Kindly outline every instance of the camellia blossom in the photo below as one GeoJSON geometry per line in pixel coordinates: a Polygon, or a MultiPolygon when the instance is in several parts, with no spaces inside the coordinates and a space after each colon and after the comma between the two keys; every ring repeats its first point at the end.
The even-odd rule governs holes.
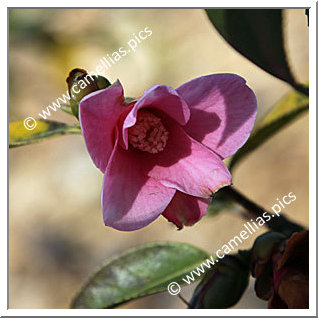
{"type": "Polygon", "coordinates": [[[253,127],[257,109],[256,97],[251,89],[247,87],[244,79],[234,74],[214,74],[194,79],[175,89],[164,85],[156,85],[147,90],[141,98],[125,103],[123,88],[119,80],[105,89],[94,92],[84,97],[79,104],[79,117],[83,135],[89,153],[94,163],[104,174],[104,178],[101,196],[103,215],[105,224],[119,230],[130,231],[139,229],[147,225],[162,215],[175,224],[180,229],[185,225],[193,225],[205,214],[212,196],[218,189],[231,184],[231,175],[222,160],[234,154],[247,140],[253,127]]]}

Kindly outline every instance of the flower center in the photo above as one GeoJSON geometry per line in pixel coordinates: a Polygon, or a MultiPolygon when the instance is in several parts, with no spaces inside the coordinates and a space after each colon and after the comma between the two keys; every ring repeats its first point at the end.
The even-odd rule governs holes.
{"type": "Polygon", "coordinates": [[[167,143],[169,133],[163,125],[161,119],[149,112],[145,111],[139,111],[137,116],[137,120],[135,125],[128,129],[128,138],[129,142],[133,147],[142,151],[148,152],[153,154],[161,152],[165,147],[167,143]]]}

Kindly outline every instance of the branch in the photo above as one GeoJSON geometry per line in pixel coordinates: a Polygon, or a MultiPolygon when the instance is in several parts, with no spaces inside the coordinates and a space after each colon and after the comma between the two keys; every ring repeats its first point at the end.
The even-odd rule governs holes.
{"type": "MultiPolygon", "coordinates": [[[[266,210],[249,199],[236,189],[232,185],[222,189],[226,194],[243,207],[252,215],[256,217],[262,216],[266,210]]],[[[281,213],[279,217],[273,218],[269,221],[265,223],[271,230],[282,233],[288,236],[290,236],[292,233],[305,230],[302,226],[298,224],[293,222],[286,217],[281,213]]],[[[271,215],[272,213],[267,212],[271,215]]]]}

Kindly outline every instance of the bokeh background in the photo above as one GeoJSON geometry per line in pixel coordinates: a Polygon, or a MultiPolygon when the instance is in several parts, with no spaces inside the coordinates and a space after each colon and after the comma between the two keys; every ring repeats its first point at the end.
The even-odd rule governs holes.
{"type": "MultiPolygon", "coordinates": [[[[231,48],[212,26],[202,9],[177,9],[9,9],[10,79],[10,96],[9,121],[22,120],[30,115],[34,117],[66,90],[65,80],[70,70],[76,67],[94,70],[102,57],[125,45],[132,35],[148,26],[153,33],[137,47],[136,52],[123,57],[104,74],[112,82],[119,78],[123,85],[127,96],[138,97],[153,84],[161,83],[175,87],[193,78],[211,73],[224,72],[236,73],[244,77],[257,96],[260,116],[291,89],[288,85],[263,71],[231,48]]],[[[60,137],[36,144],[9,150],[9,308],[67,308],[72,298],[91,272],[100,266],[103,261],[139,244],[156,241],[174,241],[190,243],[212,253],[239,232],[244,222],[239,215],[225,211],[215,217],[205,217],[193,227],[177,231],[174,226],[161,217],[146,228],[130,233],[120,232],[103,225],[99,195],[103,176],[90,160],[81,135],[60,137]]],[[[233,176],[235,186],[248,196],[265,207],[270,208],[277,199],[290,192],[294,192],[298,199],[284,211],[292,219],[308,227],[308,113],[261,147],[238,166],[233,176]]],[[[284,12],[287,48],[290,64],[299,82],[308,82],[308,34],[307,19],[303,9],[289,9],[284,12]]],[[[183,308],[187,307],[177,298],[165,292],[128,303],[120,308],[183,308]]],[[[250,286],[236,308],[266,308],[266,303],[255,297],[252,280],[250,286]]],[[[74,124],[76,119],[58,110],[49,118],[74,124]]],[[[194,286],[184,287],[182,294],[186,299],[190,298],[194,286]]],[[[240,248],[249,248],[254,241],[250,238],[240,248]]]]}

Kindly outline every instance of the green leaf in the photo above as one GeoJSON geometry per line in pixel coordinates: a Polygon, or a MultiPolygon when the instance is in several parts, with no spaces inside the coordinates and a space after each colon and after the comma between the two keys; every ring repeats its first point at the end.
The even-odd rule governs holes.
{"type": "Polygon", "coordinates": [[[271,137],[277,133],[283,128],[292,122],[296,119],[305,111],[309,110],[309,101],[308,97],[300,93],[296,92],[292,92],[285,97],[275,105],[265,117],[261,120],[248,140],[244,146],[236,152],[236,153],[232,158],[229,167],[230,170],[234,168],[234,166],[248,154],[256,149],[265,142],[271,137]]]}
{"type": "Polygon", "coordinates": [[[121,304],[140,297],[160,292],[166,291],[170,282],[179,282],[180,285],[185,283],[180,279],[186,274],[197,266],[208,257],[207,253],[197,248],[187,244],[181,243],[158,242],[141,246],[135,249],[130,250],[104,264],[100,270],[90,279],[73,301],[71,307],[74,308],[112,308],[121,304]]]}
{"type": "Polygon", "coordinates": [[[71,115],[73,115],[73,113],[70,105],[60,105],[60,109],[65,112],[71,115]]]}
{"type": "Polygon", "coordinates": [[[42,120],[37,120],[35,128],[32,130],[28,130],[24,125],[24,121],[20,121],[14,122],[9,123],[9,148],[21,146],[37,142],[53,137],[61,135],[70,134],[81,134],[81,127],[77,124],[73,126],[63,123],[54,121],[42,120]]]}
{"type": "Polygon", "coordinates": [[[284,49],[283,28],[282,21],[283,15],[281,9],[207,9],[206,11],[210,20],[218,31],[228,43],[244,56],[267,72],[276,77],[287,82],[293,86],[297,86],[289,67],[284,49]]]}

